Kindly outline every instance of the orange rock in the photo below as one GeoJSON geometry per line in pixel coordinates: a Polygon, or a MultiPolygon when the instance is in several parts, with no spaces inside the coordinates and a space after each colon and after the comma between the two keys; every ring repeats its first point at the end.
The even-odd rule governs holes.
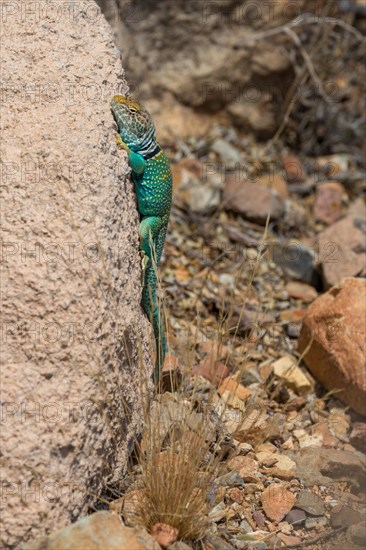
{"type": "Polygon", "coordinates": [[[116,513],[112,513],[105,511],[99,511],[83,518],[76,522],[65,527],[46,537],[42,537],[31,542],[24,547],[31,548],[35,550],[46,548],[50,550],[83,549],[116,549],[155,550],[157,546],[153,538],[141,529],[135,529],[127,527],[122,523],[121,519],[116,513]]]}
{"type": "Polygon", "coordinates": [[[272,220],[277,220],[284,214],[284,202],[277,192],[261,184],[248,180],[240,180],[228,173],[226,180],[224,194],[224,203],[226,207],[241,215],[248,220],[261,224],[265,224],[269,214],[272,220]]]}
{"type": "Polygon", "coordinates": [[[319,254],[319,262],[321,266],[323,281],[327,288],[338,283],[345,277],[350,277],[357,276],[365,270],[366,263],[365,244],[365,237],[362,228],[362,222],[349,216],[331,225],[318,235],[318,242],[317,246],[319,254]]]}
{"type": "Polygon", "coordinates": [[[251,391],[238,382],[233,378],[226,378],[223,383],[219,386],[218,391],[219,394],[222,395],[226,392],[228,392],[234,395],[238,398],[244,401],[251,395],[251,391]]]}
{"type": "Polygon", "coordinates": [[[317,219],[328,224],[334,223],[336,221],[341,217],[341,212],[342,198],[345,193],[345,188],[338,182],[332,181],[323,183],[317,187],[316,196],[314,207],[314,214],[317,219]]]}
{"type": "Polygon", "coordinates": [[[258,480],[258,462],[250,457],[242,456],[238,456],[233,458],[229,461],[227,465],[229,469],[238,472],[245,482],[251,482],[256,483],[258,480]]]}
{"type": "Polygon", "coordinates": [[[277,460],[277,455],[272,452],[262,451],[256,453],[256,456],[260,464],[266,467],[266,468],[270,468],[276,464],[277,460]]]}
{"type": "Polygon", "coordinates": [[[206,353],[211,354],[215,354],[215,355],[217,359],[222,359],[226,357],[230,354],[230,351],[228,347],[216,341],[209,339],[203,342],[198,342],[198,345],[199,349],[206,353]]]}
{"type": "Polygon", "coordinates": [[[331,447],[336,448],[338,444],[337,438],[332,435],[326,422],[324,420],[313,425],[311,431],[311,435],[316,436],[321,436],[324,447],[331,447]]]}
{"type": "Polygon", "coordinates": [[[294,505],[296,498],[294,494],[286,490],[285,486],[282,484],[276,485],[272,484],[265,489],[262,494],[262,499],[263,509],[269,519],[278,522],[284,518],[294,505]]]}
{"type": "Polygon", "coordinates": [[[237,503],[242,504],[244,500],[244,495],[242,490],[237,487],[232,487],[234,488],[229,489],[226,494],[231,500],[237,503]]]}
{"type": "Polygon", "coordinates": [[[182,268],[175,269],[173,272],[175,278],[178,283],[183,283],[188,282],[191,278],[189,271],[182,267],[182,268]]]}
{"type": "Polygon", "coordinates": [[[302,309],[298,308],[296,309],[292,309],[284,311],[281,312],[280,317],[281,321],[285,322],[286,323],[294,323],[301,322],[303,319],[306,313],[306,309],[302,309]]]}
{"type": "Polygon", "coordinates": [[[318,294],[315,288],[308,284],[297,281],[291,281],[286,284],[286,289],[289,295],[290,296],[297,299],[300,299],[305,302],[311,302],[317,298],[318,294]]]}
{"type": "Polygon", "coordinates": [[[283,533],[278,533],[278,537],[281,541],[285,543],[286,547],[289,546],[294,546],[299,544],[300,542],[301,544],[302,539],[296,536],[288,535],[287,535],[283,533]]]}
{"type": "Polygon", "coordinates": [[[167,524],[162,523],[158,523],[153,526],[151,530],[151,534],[158,543],[164,548],[165,548],[174,543],[178,538],[179,533],[178,529],[167,524]]]}
{"type": "MultiPolygon", "coordinates": [[[[167,353],[165,356],[163,365],[162,370],[169,370],[173,369],[178,368],[178,359],[174,355],[167,353]]],[[[152,354],[153,363],[155,363],[156,357],[156,355],[155,350],[152,354]]]]}
{"type": "Polygon", "coordinates": [[[285,385],[291,388],[299,394],[303,395],[308,393],[312,390],[312,385],[310,381],[297,364],[297,361],[292,356],[286,355],[273,362],[273,371],[275,376],[283,381],[285,385]]]}
{"type": "Polygon", "coordinates": [[[155,123],[159,140],[162,145],[170,144],[174,145],[178,139],[185,139],[192,136],[197,138],[206,136],[212,124],[210,115],[198,113],[192,109],[179,103],[171,93],[164,93],[161,98],[148,100],[143,103],[152,115],[155,123]]]}
{"type": "Polygon", "coordinates": [[[296,474],[296,463],[294,462],[288,457],[284,455],[280,455],[279,459],[275,466],[270,469],[271,475],[280,479],[286,480],[290,480],[294,478],[296,474]]]}
{"type": "Polygon", "coordinates": [[[273,366],[270,364],[266,364],[258,368],[258,371],[261,378],[263,382],[266,382],[273,372],[273,366]]]}
{"type": "Polygon", "coordinates": [[[266,443],[259,444],[255,450],[257,454],[259,452],[276,453],[278,449],[277,448],[276,446],[269,442],[265,442],[266,443]]]}
{"type": "Polygon", "coordinates": [[[198,367],[194,367],[192,371],[193,374],[202,376],[208,380],[213,384],[217,386],[222,384],[223,380],[229,376],[230,372],[226,365],[216,359],[216,354],[210,354],[202,361],[198,367]]]}
{"type": "Polygon", "coordinates": [[[304,398],[300,396],[301,397],[296,397],[287,402],[284,408],[285,411],[289,413],[298,411],[305,406],[306,402],[304,398]]]}
{"type": "MultiPolygon", "coordinates": [[[[167,372],[173,370],[179,370],[179,362],[177,357],[171,354],[167,353],[165,356],[164,361],[162,368],[162,372],[167,372]]],[[[156,353],[154,350],[152,353],[152,360],[153,364],[155,364],[156,358],[156,353]]]]}
{"type": "Polygon", "coordinates": [[[295,476],[296,472],[296,463],[287,456],[271,452],[264,451],[256,453],[256,457],[262,465],[266,467],[265,473],[281,479],[287,480],[291,480],[295,476]]]}
{"type": "Polygon", "coordinates": [[[299,158],[292,154],[287,154],[282,159],[282,163],[287,181],[291,183],[300,182],[305,181],[306,177],[305,171],[303,166],[299,158]]]}
{"type": "Polygon", "coordinates": [[[336,394],[339,399],[350,406],[361,415],[366,415],[366,382],[365,371],[366,303],[366,283],[365,279],[347,278],[341,283],[327,292],[310,305],[304,319],[298,345],[301,354],[308,348],[304,361],[315,378],[329,390],[342,390],[336,394]]]}
{"type": "Polygon", "coordinates": [[[288,196],[288,192],[287,183],[280,173],[276,173],[274,174],[268,174],[260,176],[256,181],[261,184],[263,184],[277,191],[278,194],[285,200],[288,196]]]}

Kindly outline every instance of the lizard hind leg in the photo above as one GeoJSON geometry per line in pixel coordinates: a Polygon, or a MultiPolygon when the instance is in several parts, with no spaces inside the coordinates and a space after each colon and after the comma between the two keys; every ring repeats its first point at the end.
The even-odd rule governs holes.
{"type": "Polygon", "coordinates": [[[152,264],[157,264],[157,249],[158,236],[164,220],[160,217],[150,216],[145,216],[141,221],[139,226],[140,246],[141,251],[146,255],[148,262],[149,260],[152,264]]]}
{"type": "Polygon", "coordinates": [[[161,253],[160,249],[161,241],[161,232],[165,222],[164,218],[151,216],[147,216],[142,219],[139,228],[141,250],[145,255],[147,268],[145,267],[143,291],[142,296],[142,304],[146,313],[153,325],[156,347],[156,351],[155,380],[158,381],[160,376],[160,370],[163,363],[166,350],[166,339],[163,320],[161,315],[157,297],[157,271],[161,253]]]}

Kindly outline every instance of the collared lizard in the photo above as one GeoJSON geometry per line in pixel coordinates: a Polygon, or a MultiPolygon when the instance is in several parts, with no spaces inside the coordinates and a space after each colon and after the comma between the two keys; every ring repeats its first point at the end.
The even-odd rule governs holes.
{"type": "Polygon", "coordinates": [[[112,98],[111,108],[118,127],[117,142],[118,146],[127,152],[130,167],[137,197],[137,204],[140,217],[139,233],[140,239],[140,249],[143,255],[143,279],[142,304],[146,313],[153,325],[156,347],[155,381],[159,381],[161,368],[166,354],[167,344],[163,317],[158,305],[157,292],[157,272],[163,250],[171,206],[172,198],[172,177],[169,162],[167,158],[156,139],[156,130],[150,114],[136,99],[128,96],[117,95],[112,98]]]}

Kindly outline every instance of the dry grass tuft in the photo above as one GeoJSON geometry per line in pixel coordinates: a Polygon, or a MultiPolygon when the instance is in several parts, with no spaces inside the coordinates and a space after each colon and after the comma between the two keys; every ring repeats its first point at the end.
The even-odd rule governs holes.
{"type": "Polygon", "coordinates": [[[207,495],[217,474],[221,456],[212,449],[212,440],[215,433],[215,426],[210,418],[208,410],[197,412],[192,401],[185,400],[183,392],[176,394],[163,394],[153,404],[145,421],[145,427],[142,440],[138,450],[138,459],[141,475],[140,481],[141,499],[136,508],[135,520],[150,531],[156,523],[166,523],[178,529],[179,539],[200,539],[207,531],[209,522],[208,513],[207,495]]]}

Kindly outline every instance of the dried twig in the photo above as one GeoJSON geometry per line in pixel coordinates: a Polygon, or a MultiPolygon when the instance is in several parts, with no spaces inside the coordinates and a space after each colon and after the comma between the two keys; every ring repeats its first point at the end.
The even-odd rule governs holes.
{"type": "Polygon", "coordinates": [[[312,538],[304,541],[295,545],[290,545],[286,547],[289,549],[293,549],[300,548],[312,545],[312,544],[316,544],[317,542],[326,540],[347,529],[348,528],[344,526],[339,528],[332,531],[329,531],[312,538]]]}
{"type": "Polygon", "coordinates": [[[285,31],[287,35],[291,38],[300,51],[307,67],[308,71],[317,87],[320,94],[324,100],[328,103],[332,100],[325,92],[321,81],[317,75],[311,59],[309,55],[303,46],[298,36],[294,31],[289,28],[288,27],[285,31]]]}
{"type": "MultiPolygon", "coordinates": [[[[305,66],[302,67],[293,84],[292,89],[295,90],[304,84],[307,74],[306,69],[317,84],[320,93],[324,98],[323,88],[316,74],[311,61],[311,56],[314,52],[312,50],[317,49],[316,36],[313,37],[310,55],[305,51],[299,38],[290,28],[298,26],[302,23],[314,22],[314,17],[310,14],[305,14],[295,19],[286,25],[272,29],[263,33],[258,33],[247,38],[262,36],[268,32],[272,35],[277,33],[284,32],[288,34],[299,48],[305,61],[305,66]]],[[[293,91],[290,95],[286,109],[281,123],[274,136],[271,138],[262,151],[262,155],[266,155],[268,152],[278,140],[288,123],[291,113],[292,113],[297,100],[297,94],[293,91]]],[[[339,21],[326,16],[326,12],[323,17],[315,19],[318,21],[326,21],[329,25],[333,21],[339,21]]],[[[344,21],[338,20],[342,23],[344,21]]]]}
{"type": "Polygon", "coordinates": [[[366,43],[366,39],[356,28],[340,19],[329,17],[317,17],[312,14],[303,14],[286,24],[261,32],[250,35],[240,42],[237,47],[247,44],[249,42],[259,40],[270,37],[283,32],[286,32],[290,29],[304,25],[314,24],[321,25],[329,25],[338,26],[343,28],[352,34],[362,43],[366,43]]]}

